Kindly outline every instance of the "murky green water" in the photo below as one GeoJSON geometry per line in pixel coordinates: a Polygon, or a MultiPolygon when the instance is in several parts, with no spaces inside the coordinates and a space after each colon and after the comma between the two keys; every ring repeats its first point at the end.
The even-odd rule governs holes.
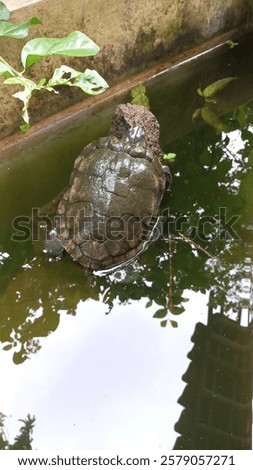
{"type": "Polygon", "coordinates": [[[161,124],[161,145],[164,151],[177,153],[172,167],[173,181],[171,192],[167,193],[162,204],[161,213],[165,218],[161,239],[142,254],[125,280],[118,282],[111,277],[98,277],[85,273],[67,257],[60,261],[50,261],[42,251],[42,242],[36,240],[36,231],[25,241],[13,241],[13,219],[22,216],[31,216],[32,208],[39,208],[52,199],[67,183],[74,159],[86,143],[107,132],[114,103],[108,108],[65,130],[0,167],[0,208],[1,218],[0,253],[0,339],[2,346],[0,369],[1,373],[1,412],[8,416],[7,426],[11,436],[16,433],[17,420],[29,414],[35,415],[34,448],[45,449],[162,447],[172,449],[177,436],[173,428],[183,408],[176,403],[185,386],[181,378],[188,366],[187,354],[191,347],[190,339],[198,320],[206,324],[209,293],[213,293],[212,306],[222,305],[229,316],[236,320],[239,307],[243,312],[242,324],[246,327],[251,319],[251,300],[253,205],[252,165],[253,121],[252,40],[248,37],[232,50],[226,46],[162,74],[146,83],[152,110],[161,124]],[[239,77],[218,94],[212,108],[221,118],[225,131],[218,131],[214,127],[192,122],[193,111],[205,104],[195,90],[227,76],[239,77]]]}

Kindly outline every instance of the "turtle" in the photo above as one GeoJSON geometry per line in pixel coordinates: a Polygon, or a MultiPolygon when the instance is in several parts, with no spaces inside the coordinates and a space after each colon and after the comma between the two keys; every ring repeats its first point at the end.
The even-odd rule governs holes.
{"type": "Polygon", "coordinates": [[[112,121],[110,132],[108,136],[97,139],[86,146],[75,160],[70,179],[69,186],[62,196],[56,212],[55,223],[55,229],[50,232],[50,239],[47,243],[47,250],[59,254],[61,249],[66,251],[72,259],[84,267],[85,271],[97,271],[112,270],[134,258],[145,249],[151,239],[157,223],[157,215],[166,185],[170,180],[169,170],[163,168],[161,156],[163,155],[159,145],[159,126],[158,122],[152,113],[142,106],[126,104],[117,106],[112,121]]]}

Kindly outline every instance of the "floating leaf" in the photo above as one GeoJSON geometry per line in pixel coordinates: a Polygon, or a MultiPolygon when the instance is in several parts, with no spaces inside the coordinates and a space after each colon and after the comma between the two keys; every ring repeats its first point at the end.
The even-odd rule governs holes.
{"type": "Polygon", "coordinates": [[[203,108],[197,108],[194,112],[192,116],[192,121],[195,122],[198,117],[199,117],[201,113],[201,109],[203,108]]]}
{"type": "Polygon", "coordinates": [[[241,106],[236,109],[235,110],[233,114],[233,118],[239,123],[240,128],[242,128],[246,125],[247,121],[247,115],[246,110],[244,105],[242,106],[241,106]]]}
{"type": "Polygon", "coordinates": [[[204,97],[206,95],[204,95],[202,90],[200,89],[202,88],[197,88],[197,92],[200,96],[204,97]]]}
{"type": "Polygon", "coordinates": [[[21,60],[24,68],[28,67],[35,63],[44,57],[55,55],[77,57],[83,57],[96,55],[100,49],[94,42],[83,33],[78,31],[74,31],[67,36],[62,38],[36,38],[29,41],[26,44],[23,48],[21,54],[21,60]]]}
{"type": "Polygon", "coordinates": [[[165,308],[157,310],[153,316],[155,318],[162,318],[166,317],[167,313],[167,309],[165,308]]]}
{"type": "Polygon", "coordinates": [[[0,75],[7,77],[12,77],[14,76],[14,72],[13,74],[11,67],[9,65],[5,64],[0,60],[0,75]]]}
{"type": "Polygon", "coordinates": [[[0,20],[8,20],[10,16],[10,12],[9,11],[5,5],[1,0],[0,2],[0,20]]]}
{"type": "Polygon", "coordinates": [[[206,106],[201,109],[201,113],[202,117],[205,122],[213,127],[220,132],[222,131],[227,132],[229,131],[229,127],[218,118],[216,114],[207,107],[206,106]]]}
{"type": "Polygon", "coordinates": [[[0,37],[7,37],[11,38],[22,39],[26,37],[28,35],[29,31],[31,25],[41,24],[41,22],[38,18],[34,17],[30,20],[25,22],[20,23],[16,23],[4,21],[5,22],[0,22],[0,37]]]}
{"type": "Polygon", "coordinates": [[[231,48],[229,49],[232,49],[240,44],[237,42],[231,41],[233,40],[228,40],[227,42],[226,40],[226,44],[231,48]]]}
{"type": "Polygon", "coordinates": [[[167,153],[169,154],[164,154],[163,157],[164,160],[170,160],[175,159],[176,155],[175,153],[167,153]]]}
{"type": "Polygon", "coordinates": [[[203,93],[202,96],[209,98],[213,96],[218,92],[222,90],[223,88],[227,86],[228,83],[237,79],[237,77],[228,77],[214,82],[210,85],[205,88],[202,93],[203,93]]]}

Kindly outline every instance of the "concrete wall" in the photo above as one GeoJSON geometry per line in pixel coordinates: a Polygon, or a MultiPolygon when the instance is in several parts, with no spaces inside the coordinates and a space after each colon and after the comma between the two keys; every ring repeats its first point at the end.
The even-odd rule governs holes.
{"type": "MultiPolygon", "coordinates": [[[[111,85],[125,76],[149,67],[160,58],[177,54],[224,32],[232,30],[251,21],[252,0],[178,0],[106,0],[76,0],[72,2],[68,0],[5,0],[5,4],[12,10],[12,21],[24,21],[36,15],[44,24],[32,27],[30,34],[26,40],[1,39],[1,55],[16,68],[21,70],[19,57],[21,49],[28,39],[41,36],[58,37],[66,35],[74,30],[82,31],[94,40],[102,49],[94,59],[45,59],[33,66],[26,75],[34,79],[51,75],[55,66],[65,63],[83,71],[86,67],[96,68],[111,85]]],[[[78,90],[66,88],[57,96],[44,92],[36,95],[32,102],[32,121],[34,122],[63,108],[84,99],[84,95],[78,90]]],[[[16,89],[8,86],[0,86],[0,138],[15,132],[21,122],[20,115],[21,103],[10,96],[16,89]]],[[[0,78],[1,85],[4,80],[0,78]]]]}

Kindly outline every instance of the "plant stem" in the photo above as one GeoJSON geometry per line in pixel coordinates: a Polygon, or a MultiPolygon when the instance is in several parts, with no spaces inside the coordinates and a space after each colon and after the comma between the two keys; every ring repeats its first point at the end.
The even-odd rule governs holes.
{"type": "Polygon", "coordinates": [[[1,55],[0,57],[0,61],[10,68],[15,75],[20,76],[23,74],[21,73],[16,70],[6,61],[5,60],[1,55]]]}

